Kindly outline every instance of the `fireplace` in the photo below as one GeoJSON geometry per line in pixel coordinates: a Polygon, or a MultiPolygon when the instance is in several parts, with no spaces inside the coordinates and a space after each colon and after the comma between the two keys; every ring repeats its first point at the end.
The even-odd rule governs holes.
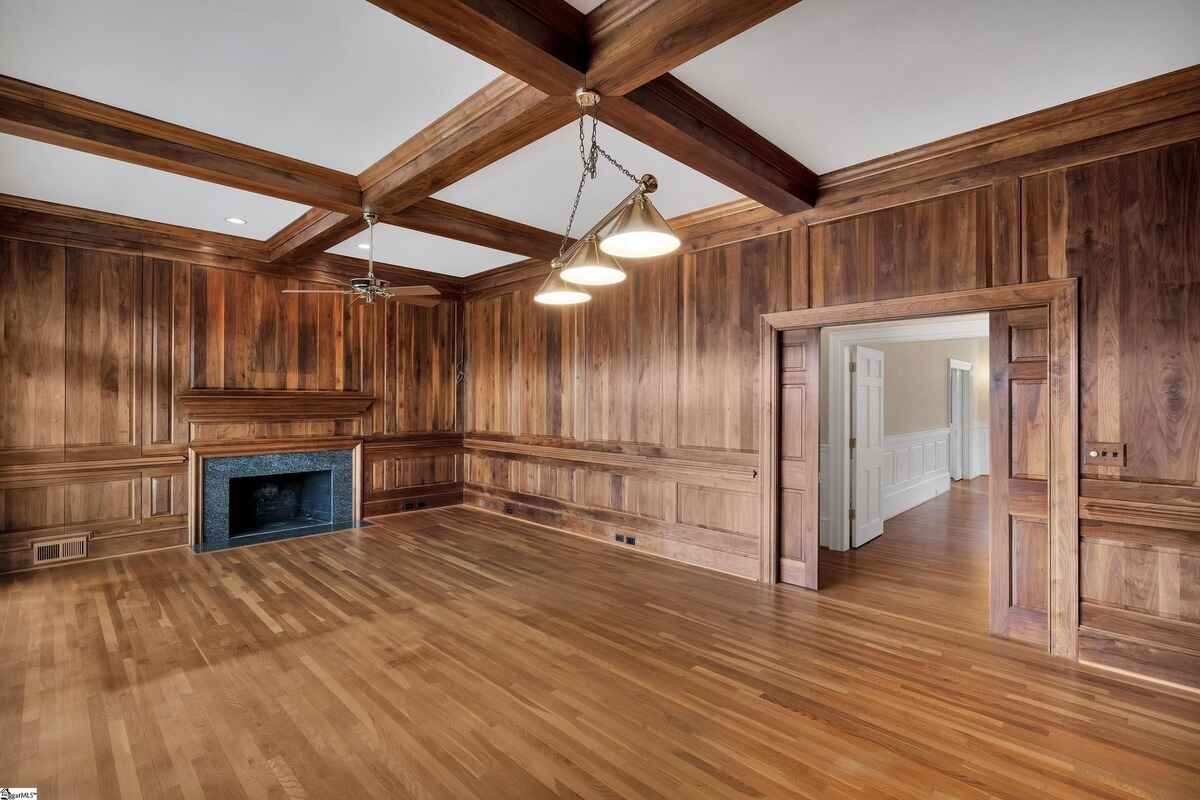
{"type": "Polygon", "coordinates": [[[230,479],[229,498],[229,537],[234,538],[262,533],[292,531],[303,528],[324,528],[332,522],[332,483],[330,469],[244,477],[230,479]]]}
{"type": "Polygon", "coordinates": [[[197,479],[194,508],[199,512],[193,542],[194,550],[205,551],[355,527],[357,523],[356,489],[358,452],[354,447],[313,451],[255,452],[207,455],[193,448],[192,457],[197,479]]]}

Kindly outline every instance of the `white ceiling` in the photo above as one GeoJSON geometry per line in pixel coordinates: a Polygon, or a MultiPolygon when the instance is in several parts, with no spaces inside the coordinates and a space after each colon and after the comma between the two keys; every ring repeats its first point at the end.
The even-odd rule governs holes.
{"type": "Polygon", "coordinates": [[[357,174],[499,74],[498,70],[363,0],[321,2],[286,0],[102,0],[0,0],[0,73],[325,166],[357,174]]]}
{"type": "MultiPolygon", "coordinates": [[[[440,199],[559,233],[565,229],[578,185],[581,168],[577,122],[571,124],[486,167],[436,194],[440,199]]],[[[735,199],[742,195],[600,122],[598,130],[598,143],[636,176],[649,172],[658,177],[659,189],[652,201],[667,218],[735,199]]],[[[572,232],[582,233],[633,189],[633,183],[601,157],[595,181],[588,180],[572,232]]],[[[589,119],[584,132],[590,142],[591,123],[589,119]]]]}
{"type": "MultiPolygon", "coordinates": [[[[389,264],[428,270],[448,275],[465,276],[521,260],[525,257],[438,236],[380,223],[375,228],[375,256],[378,261],[389,264]]],[[[367,259],[369,251],[358,248],[358,243],[366,243],[369,235],[365,232],[332,248],[328,252],[367,259]]]]}
{"type": "Polygon", "coordinates": [[[0,133],[0,192],[40,200],[130,216],[142,219],[261,239],[265,239],[307,210],[306,206],[178,175],[0,133]],[[244,218],[247,224],[238,226],[224,221],[230,216],[244,218]]]}
{"type": "MultiPolygon", "coordinates": [[[[677,76],[819,173],[1200,62],[1200,3],[1196,0],[996,0],[805,0],[801,3],[673,71],[677,76]]],[[[0,73],[355,174],[499,74],[497,70],[362,0],[341,3],[246,0],[107,0],[95,4],[68,0],[0,0],[0,73]]],[[[303,212],[302,206],[94,156],[0,135],[0,192],[165,222],[265,239],[303,212]],[[224,222],[226,216],[244,217],[250,224],[238,228],[224,222]]],[[[577,128],[572,124],[438,193],[445,200],[561,233],[579,177],[577,128]]],[[[652,172],[661,180],[655,203],[669,217],[737,198],[737,193],[603,124],[600,143],[637,174],[652,172]]],[[[520,256],[381,225],[376,250],[380,261],[464,275],[518,260],[520,256]]],[[[629,181],[602,161],[598,178],[587,186],[574,230],[579,234],[629,191],[629,181]]],[[[362,257],[355,239],[332,251],[362,257]]],[[[578,9],[590,12],[600,0],[569,0],[578,9]]]]}
{"type": "Polygon", "coordinates": [[[1195,0],[991,0],[806,0],[672,71],[676,76],[815,171],[821,173],[1058,104],[1200,62],[1200,3],[1195,0]]]}

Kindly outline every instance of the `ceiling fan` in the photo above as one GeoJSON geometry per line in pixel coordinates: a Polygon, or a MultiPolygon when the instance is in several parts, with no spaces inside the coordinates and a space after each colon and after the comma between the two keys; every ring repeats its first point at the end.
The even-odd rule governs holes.
{"type": "Polygon", "coordinates": [[[376,214],[365,211],[364,218],[368,225],[370,243],[368,270],[368,276],[349,279],[348,289],[284,289],[282,293],[300,293],[354,295],[353,304],[363,303],[372,304],[376,299],[397,300],[406,304],[427,307],[435,306],[439,303],[440,290],[428,285],[402,286],[392,286],[389,281],[376,277],[373,270],[374,262],[373,227],[378,218],[376,214]]]}

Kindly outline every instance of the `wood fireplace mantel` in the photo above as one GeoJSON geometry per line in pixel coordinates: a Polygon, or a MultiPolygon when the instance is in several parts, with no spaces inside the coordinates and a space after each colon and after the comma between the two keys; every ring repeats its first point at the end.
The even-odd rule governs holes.
{"type": "Polygon", "coordinates": [[[178,399],[192,421],[217,421],[271,419],[337,419],[357,416],[369,408],[375,399],[372,394],[358,392],[336,391],[240,390],[205,389],[180,392],[178,399]]]}

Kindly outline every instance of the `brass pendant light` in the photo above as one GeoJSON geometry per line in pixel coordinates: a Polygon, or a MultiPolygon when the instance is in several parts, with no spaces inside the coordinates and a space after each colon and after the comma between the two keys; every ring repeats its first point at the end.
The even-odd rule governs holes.
{"type": "Polygon", "coordinates": [[[561,268],[562,279],[570,283],[588,286],[598,286],[611,285],[625,281],[626,275],[617,259],[602,250],[599,241],[595,235],[586,238],[581,246],[566,260],[561,268]]]}
{"type": "Polygon", "coordinates": [[[586,290],[580,287],[566,283],[561,276],[560,269],[553,265],[551,271],[534,297],[535,302],[546,305],[573,305],[589,301],[592,297],[586,290]]]}
{"type": "Polygon", "coordinates": [[[590,146],[585,146],[584,125],[590,109],[600,101],[595,92],[580,90],[575,94],[580,107],[579,130],[580,153],[583,169],[569,221],[561,243],[558,257],[552,261],[550,273],[534,298],[536,302],[549,305],[567,305],[585,302],[591,299],[590,293],[579,287],[613,285],[626,279],[626,273],[615,257],[642,258],[664,255],[678,248],[681,242],[647,196],[658,189],[657,179],[649,173],[638,179],[598,145],[596,138],[597,120],[593,117],[590,146]],[[633,191],[568,248],[570,234],[586,182],[595,175],[600,155],[635,183],[633,191]]]}
{"type": "Polygon", "coordinates": [[[678,249],[681,243],[677,236],[643,191],[624,206],[614,222],[609,232],[599,240],[599,249],[608,255],[626,258],[647,258],[665,255],[678,249]]]}

